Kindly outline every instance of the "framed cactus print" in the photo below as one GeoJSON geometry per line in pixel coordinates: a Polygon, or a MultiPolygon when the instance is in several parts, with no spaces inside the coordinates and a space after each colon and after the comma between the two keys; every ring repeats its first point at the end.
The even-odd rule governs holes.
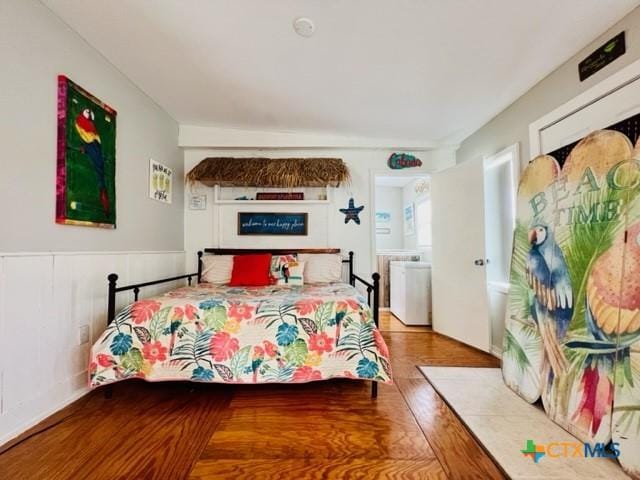
{"type": "Polygon", "coordinates": [[[116,189],[115,180],[116,158],[116,122],[117,114],[115,110],[61,74],[58,81],[57,144],[56,215],[56,222],[62,224],[109,228],[116,228],[116,189]]]}

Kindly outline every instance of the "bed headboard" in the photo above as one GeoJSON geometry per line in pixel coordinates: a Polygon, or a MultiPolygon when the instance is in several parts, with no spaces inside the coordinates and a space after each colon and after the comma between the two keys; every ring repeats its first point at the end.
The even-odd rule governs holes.
{"type": "MultiPolygon", "coordinates": [[[[289,249],[251,249],[229,248],[205,248],[203,253],[217,255],[232,255],[255,254],[264,254],[269,253],[273,255],[286,255],[298,253],[309,254],[341,254],[340,248],[311,248],[289,249]]],[[[353,259],[354,253],[350,251],[347,259],[343,258],[342,262],[348,264],[347,281],[351,284],[353,273],[353,259]]],[[[202,252],[198,252],[198,281],[200,281],[202,270],[202,252]]]]}
{"type": "Polygon", "coordinates": [[[342,252],[337,248],[312,248],[290,249],[251,249],[229,248],[205,248],[203,252],[216,255],[233,255],[269,253],[276,255],[285,255],[297,253],[316,254],[334,254],[342,252]]]}

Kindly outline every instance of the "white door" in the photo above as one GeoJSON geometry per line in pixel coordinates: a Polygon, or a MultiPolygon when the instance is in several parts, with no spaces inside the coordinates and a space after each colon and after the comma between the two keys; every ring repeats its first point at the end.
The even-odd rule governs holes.
{"type": "Polygon", "coordinates": [[[490,351],[490,319],[488,310],[487,287],[485,265],[484,198],[484,177],[483,158],[466,162],[433,175],[432,180],[432,220],[433,224],[432,275],[433,330],[485,351],[490,351]]]}

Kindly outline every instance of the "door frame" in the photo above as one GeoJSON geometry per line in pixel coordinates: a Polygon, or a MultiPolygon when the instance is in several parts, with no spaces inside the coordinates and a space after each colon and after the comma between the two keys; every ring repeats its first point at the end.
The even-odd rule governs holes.
{"type": "Polygon", "coordinates": [[[633,82],[640,79],[640,59],[634,62],[614,73],[597,84],[555,109],[536,120],[529,125],[530,158],[534,158],[541,153],[541,140],[540,133],[544,130],[572,115],[586,107],[598,101],[633,82]]]}
{"type": "MultiPolygon", "coordinates": [[[[484,178],[486,187],[486,172],[491,163],[495,163],[497,159],[507,154],[511,154],[512,178],[512,183],[513,187],[511,193],[512,199],[514,223],[517,216],[517,193],[521,172],[522,171],[520,149],[520,142],[517,142],[492,154],[483,156],[484,178]]],[[[490,336],[491,340],[490,353],[498,358],[502,358],[502,349],[501,345],[493,345],[494,335],[496,333],[492,315],[493,312],[491,303],[492,293],[508,296],[509,290],[509,275],[507,271],[507,279],[506,283],[493,281],[489,281],[488,274],[486,283],[487,289],[487,298],[490,320],[490,336]]],[[[497,320],[503,324],[502,328],[504,332],[504,315],[497,320]]],[[[488,242],[485,242],[485,251],[488,259],[489,257],[487,249],[488,242]]],[[[515,226],[513,224],[512,231],[512,239],[515,226]]],[[[486,225],[486,208],[485,210],[485,227],[486,225]]],[[[487,188],[485,188],[485,202],[487,188]]]]}
{"type": "Polygon", "coordinates": [[[370,227],[370,232],[369,236],[370,240],[371,260],[372,271],[376,271],[377,259],[377,246],[375,220],[375,197],[376,185],[375,180],[377,176],[404,177],[418,177],[422,176],[430,178],[438,170],[434,169],[413,169],[393,170],[389,168],[381,169],[369,169],[369,204],[373,207],[369,209],[370,227]]]}
{"type": "MultiPolygon", "coordinates": [[[[507,154],[511,154],[512,176],[512,182],[513,188],[511,192],[512,200],[512,204],[514,209],[513,216],[515,221],[516,217],[517,193],[520,177],[522,171],[520,155],[520,142],[517,142],[493,154],[483,156],[483,164],[485,175],[484,179],[486,183],[486,171],[490,163],[494,162],[499,158],[507,154]]],[[[490,282],[487,277],[487,288],[493,290],[503,293],[508,293],[509,285],[508,281],[504,284],[497,282],[490,282]]],[[[485,215],[485,226],[486,224],[486,213],[485,215]]],[[[486,199],[486,192],[485,194],[485,201],[486,199]]]]}

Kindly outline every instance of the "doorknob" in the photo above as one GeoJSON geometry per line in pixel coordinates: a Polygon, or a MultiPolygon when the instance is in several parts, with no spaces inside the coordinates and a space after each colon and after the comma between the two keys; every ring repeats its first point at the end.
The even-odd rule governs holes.
{"type": "Polygon", "coordinates": [[[483,259],[477,259],[474,261],[474,265],[479,266],[483,266],[485,263],[483,259]]]}

